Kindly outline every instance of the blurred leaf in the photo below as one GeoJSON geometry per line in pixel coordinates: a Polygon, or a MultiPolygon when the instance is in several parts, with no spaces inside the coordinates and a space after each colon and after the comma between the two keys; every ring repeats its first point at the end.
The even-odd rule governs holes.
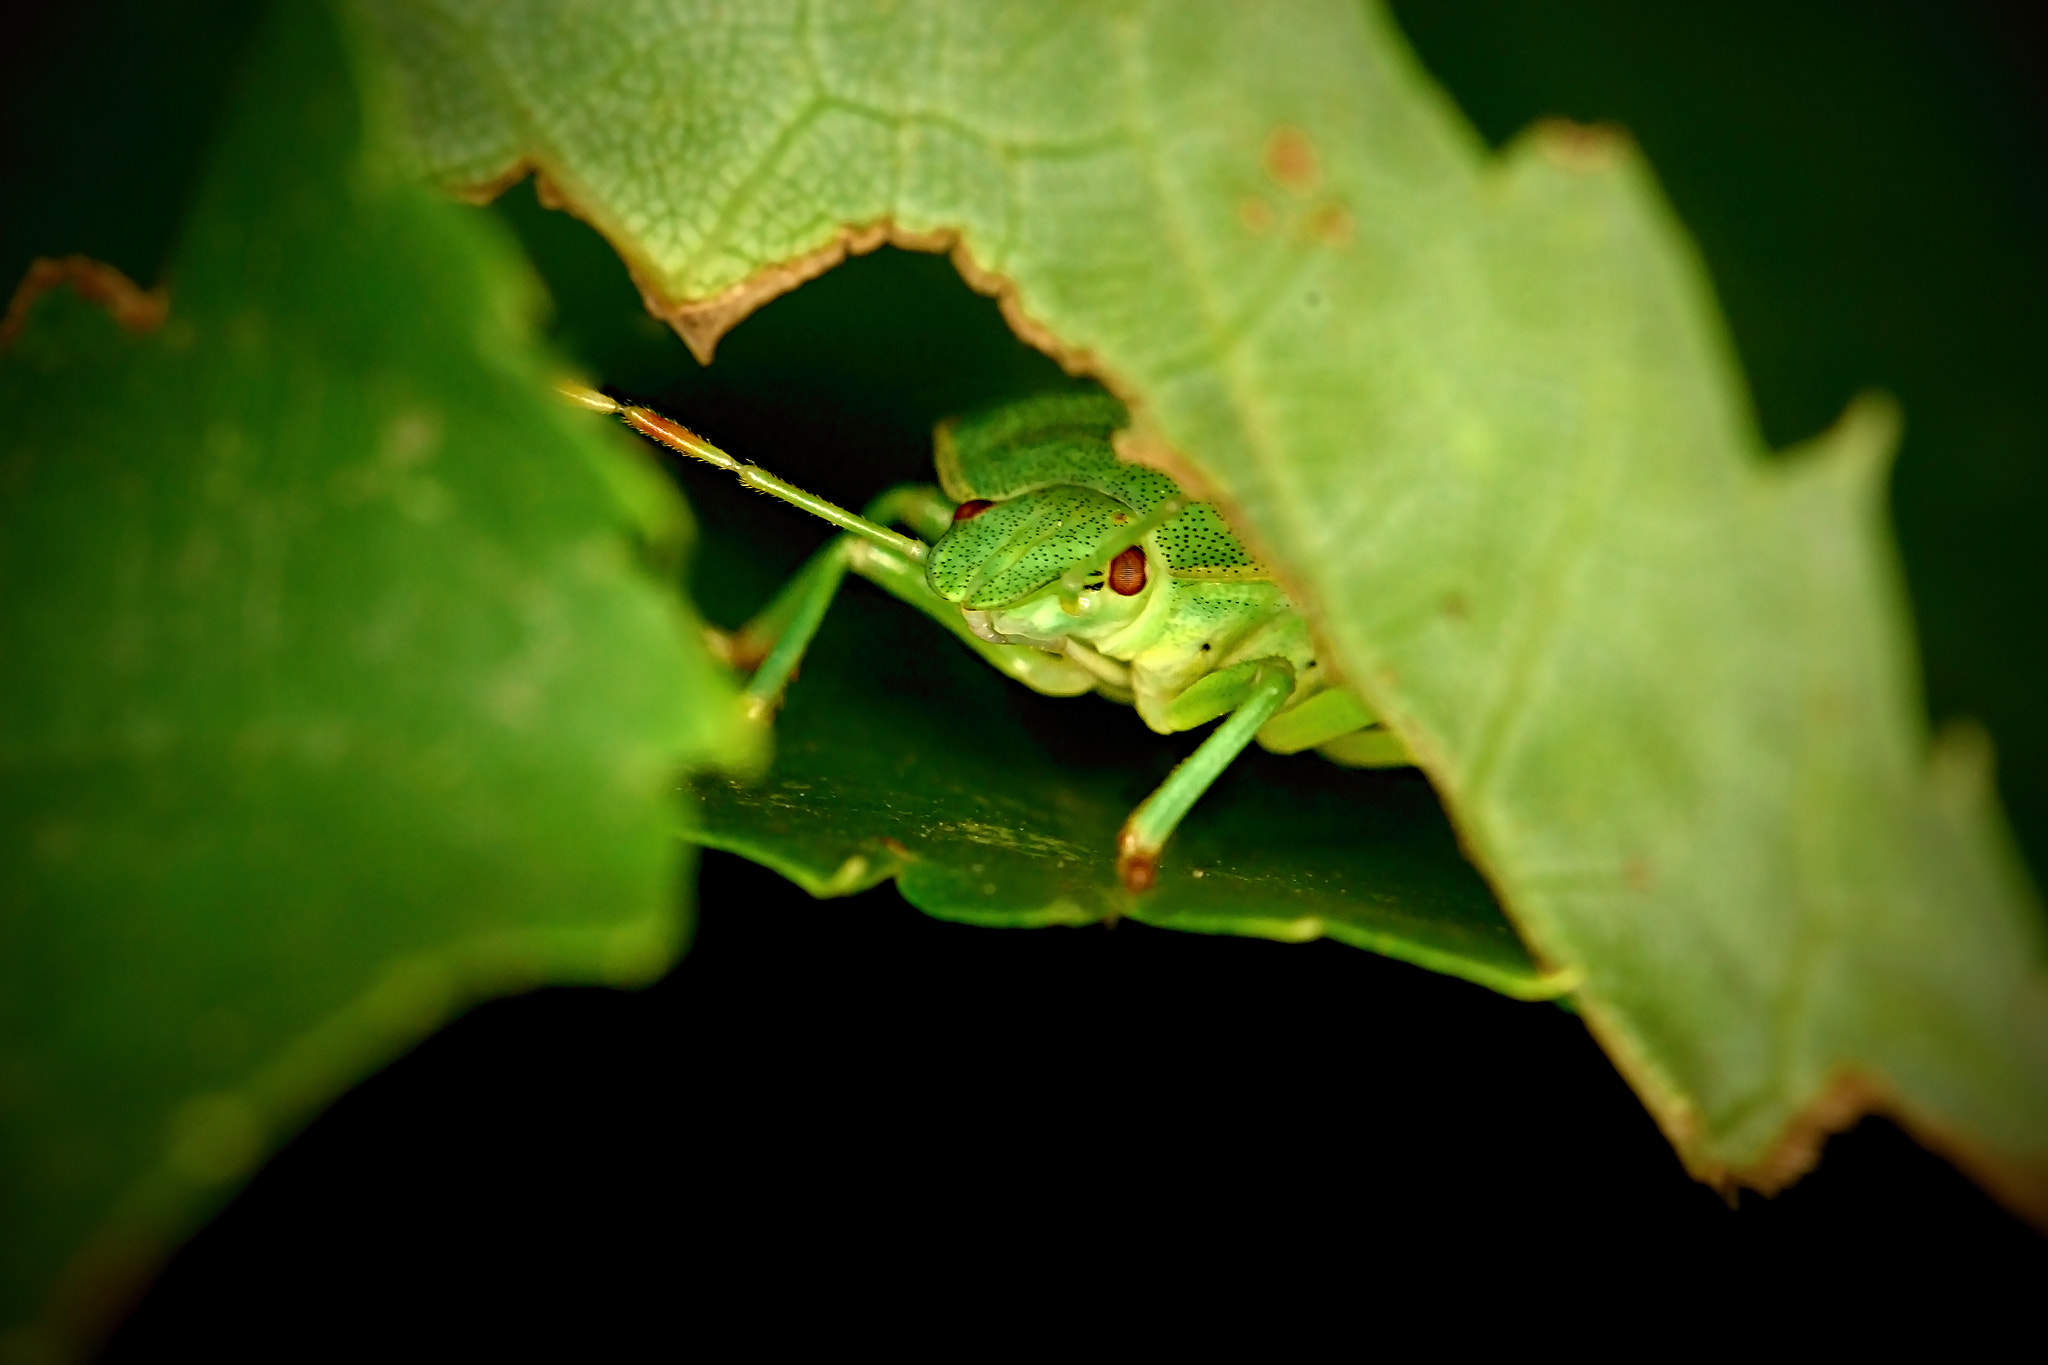
{"type": "Polygon", "coordinates": [[[680,602],[640,562],[674,555],[688,529],[678,500],[626,442],[607,440],[554,400],[527,322],[538,295],[501,230],[396,179],[375,148],[375,105],[360,102],[326,11],[285,5],[266,33],[175,256],[168,321],[144,335],[123,334],[105,310],[62,289],[33,301],[0,378],[0,932],[0,1324],[45,1317],[5,1343],[22,1352],[77,1350],[166,1248],[322,1102],[480,995],[556,980],[639,981],[662,971],[682,940],[674,779],[680,767],[729,751],[729,694],[680,602]]]}
{"type": "Polygon", "coordinates": [[[1823,1134],[1881,1100],[2013,1199],[2048,1215],[2048,934],[1987,790],[1982,746],[1962,737],[1930,752],[1880,504],[1895,419],[1871,402],[1797,458],[1768,462],[1696,261],[1625,138],[1553,125],[1491,158],[1428,84],[1376,9],[1305,2],[1284,16],[1235,6],[818,6],[746,22],[680,0],[654,10],[561,18],[548,6],[375,5],[408,89],[423,162],[449,185],[500,183],[528,165],[614,242],[648,295],[702,351],[751,307],[876,240],[951,251],[973,283],[1003,293],[1013,324],[1133,401],[1133,454],[1205,476],[1306,594],[1336,661],[1407,738],[1541,961],[1582,974],[1586,1018],[1699,1176],[1775,1187],[1798,1174],[1823,1134]]]}

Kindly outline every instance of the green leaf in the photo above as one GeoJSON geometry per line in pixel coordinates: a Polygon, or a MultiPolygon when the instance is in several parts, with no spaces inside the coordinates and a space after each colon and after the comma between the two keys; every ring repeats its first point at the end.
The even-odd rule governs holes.
{"type": "Polygon", "coordinates": [[[676,772],[733,751],[731,694],[682,605],[642,561],[675,556],[688,529],[682,506],[640,454],[558,404],[528,325],[538,294],[503,230],[396,178],[325,10],[284,5],[266,32],[175,254],[167,320],[140,335],[124,334],[106,310],[61,289],[31,302],[0,379],[0,938],[0,1325],[42,1318],[6,1344],[59,1354],[79,1348],[165,1249],[321,1103],[481,995],[560,980],[638,982],[665,969],[681,941],[676,772]]]}
{"type": "Polygon", "coordinates": [[[1767,460],[1697,262],[1624,137],[1545,126],[1493,159],[1457,119],[1374,8],[1305,2],[1285,16],[1236,6],[820,6],[739,24],[682,0],[654,11],[561,18],[545,6],[373,6],[399,55],[424,163],[446,183],[473,186],[531,167],[614,242],[647,294],[702,351],[755,304],[877,240],[950,251],[974,284],[999,292],[1020,331],[1130,399],[1139,423],[1128,452],[1206,479],[1302,590],[1336,659],[1414,750],[1539,960],[1582,975],[1585,1017],[1699,1176],[1774,1187],[1797,1175],[1827,1131],[1879,1100],[2021,1204],[2048,1211],[2048,934],[1986,786],[1982,744],[1961,736],[1929,745],[1879,500],[1895,419],[1871,401],[1803,453],[1767,460]]]}

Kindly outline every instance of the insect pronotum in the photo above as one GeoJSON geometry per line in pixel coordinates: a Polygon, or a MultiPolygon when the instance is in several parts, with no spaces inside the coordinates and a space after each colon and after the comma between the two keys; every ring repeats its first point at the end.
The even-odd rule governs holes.
{"type": "Polygon", "coordinates": [[[1278,754],[1313,749],[1347,766],[1384,767],[1409,763],[1407,751],[1350,689],[1326,681],[1305,620],[1271,571],[1252,557],[1213,504],[1192,500],[1164,473],[1118,459],[1110,439],[1126,415],[1114,398],[1090,393],[1050,393],[940,426],[934,443],[939,484],[889,488],[858,516],[721,450],[667,417],[567,383],[562,393],[585,408],[612,415],[672,450],[734,473],[744,485],[821,517],[845,532],[815,554],[766,607],[731,638],[730,657],[752,673],[744,696],[751,715],[768,720],[849,569],[933,617],[1004,674],[1044,694],[1069,697],[1092,691],[1131,706],[1155,732],[1176,733],[1222,718],[1222,722],[1125,820],[1118,839],[1117,875],[1132,893],[1151,889],[1167,839],[1199,798],[1253,739],[1278,754]]]}

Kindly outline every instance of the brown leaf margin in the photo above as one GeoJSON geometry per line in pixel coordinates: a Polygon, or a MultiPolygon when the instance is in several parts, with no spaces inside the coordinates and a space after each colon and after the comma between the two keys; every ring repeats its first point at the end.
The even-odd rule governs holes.
{"type": "Polygon", "coordinates": [[[971,290],[995,299],[1006,322],[1020,338],[1049,356],[1070,375],[1097,379],[1123,396],[1096,355],[1068,346],[1023,308],[1015,282],[978,264],[959,229],[946,228],[922,231],[904,228],[887,218],[835,228],[830,241],[808,252],[760,268],[744,280],[704,299],[670,299],[651,281],[654,273],[619,244],[627,238],[563,188],[563,178],[530,156],[513,163],[507,170],[475,185],[448,187],[451,194],[467,203],[483,207],[531,175],[542,207],[566,212],[594,228],[621,257],[650,314],[670,324],[702,366],[711,364],[719,340],[756,310],[847,260],[889,246],[922,253],[947,255],[971,290]]]}
{"type": "Polygon", "coordinates": [[[31,308],[42,295],[67,284],[84,300],[102,306],[120,327],[132,335],[144,335],[162,326],[169,313],[169,292],[163,285],[146,291],[116,267],[76,253],[61,258],[35,257],[14,291],[4,317],[0,319],[0,352],[9,349],[25,329],[31,308]]]}

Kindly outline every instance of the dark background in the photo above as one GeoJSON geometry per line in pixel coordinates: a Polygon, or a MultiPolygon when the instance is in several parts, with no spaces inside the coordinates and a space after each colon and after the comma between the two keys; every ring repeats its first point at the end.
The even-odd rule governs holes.
{"type": "MultiPolygon", "coordinates": [[[[385,1340],[415,1310],[465,1338],[557,1328],[683,1340],[759,1287],[789,1300],[763,1334],[798,1323],[895,1332],[943,1299],[986,1306],[986,1324],[1018,1333],[1092,1299],[1130,1316],[1170,1297],[1177,1322],[1325,1300],[1399,1320],[1392,1284],[1430,1280],[1485,1313],[1501,1287],[1561,1273],[1583,1287],[1576,1313],[1521,1325],[1551,1339],[1600,1310],[1617,1274],[1663,1286],[1695,1305],[1668,1330],[1691,1331],[1768,1306],[1868,1321],[1942,1307],[1959,1328],[2023,1310],[2048,1269],[2048,1245],[1880,1119],[1832,1142],[1822,1169],[1782,1197],[1729,1207],[1693,1183],[1576,1019],[1330,944],[1287,946],[1144,930],[993,932],[927,921],[888,890],[817,904],[763,871],[714,854],[703,865],[697,945],[667,980],[647,992],[553,991],[482,1007],[343,1099],[184,1250],[114,1344],[118,1360],[196,1348],[292,1353],[309,1339],[385,1340]],[[864,1289],[864,1308],[827,1310],[840,1288],[864,1289]]],[[[2048,512],[2048,41],[2028,5],[1432,0],[1396,6],[1423,59],[1494,141],[1545,114],[1619,121],[1636,133],[1707,257],[1773,443],[1811,435],[1866,384],[1898,393],[1909,423],[1892,499],[1935,717],[1981,717],[2000,745],[2001,789],[2031,867],[2048,868],[2048,576],[2038,527],[2048,512]]],[[[885,254],[827,277],[742,327],[707,375],[638,318],[611,264],[519,190],[501,207],[557,286],[560,341],[615,384],[694,400],[744,431],[786,420],[888,453],[921,441],[927,412],[1040,372],[940,262],[885,254]],[[879,298],[862,347],[820,343],[820,320],[879,298]]],[[[32,255],[85,252],[155,281],[255,7],[181,2],[12,13],[0,35],[0,274],[14,279],[32,255]]]]}

